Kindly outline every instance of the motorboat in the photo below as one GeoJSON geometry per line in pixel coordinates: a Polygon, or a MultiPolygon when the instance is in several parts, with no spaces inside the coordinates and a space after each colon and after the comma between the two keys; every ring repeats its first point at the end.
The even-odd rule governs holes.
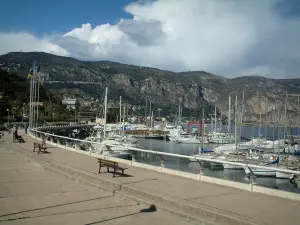
{"type": "Polygon", "coordinates": [[[222,144],[229,144],[234,143],[234,137],[231,133],[227,133],[215,131],[211,131],[213,132],[209,132],[206,136],[209,143],[222,144]]]}
{"type": "Polygon", "coordinates": [[[124,146],[114,146],[110,145],[113,144],[110,142],[104,141],[98,144],[92,144],[93,148],[92,152],[96,153],[100,155],[112,157],[125,159],[129,159],[131,158],[131,154],[128,152],[128,148],[127,148],[124,146]]]}
{"type": "Polygon", "coordinates": [[[177,143],[192,144],[199,144],[202,142],[195,137],[197,136],[193,136],[187,135],[189,136],[182,136],[178,138],[177,137],[177,141],[176,139],[177,143]]]}
{"type": "Polygon", "coordinates": [[[164,138],[164,136],[162,135],[150,133],[151,134],[145,135],[145,139],[150,139],[163,140],[164,138]]]}

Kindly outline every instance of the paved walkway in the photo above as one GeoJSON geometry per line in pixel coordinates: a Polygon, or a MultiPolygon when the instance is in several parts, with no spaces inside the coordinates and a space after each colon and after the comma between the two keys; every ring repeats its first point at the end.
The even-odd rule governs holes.
{"type": "Polygon", "coordinates": [[[25,135],[26,143],[22,144],[15,143],[11,145],[33,156],[31,157],[38,160],[41,159],[78,169],[85,172],[119,184],[128,185],[140,190],[148,190],[153,193],[166,197],[169,199],[175,199],[184,203],[188,203],[195,206],[204,208],[214,212],[228,215],[232,217],[238,217],[247,220],[252,221],[256,224],[289,225],[298,225],[300,220],[300,202],[254,193],[228,187],[202,182],[192,180],[139,168],[131,167],[126,172],[132,176],[126,177],[118,177],[112,178],[112,175],[105,173],[97,174],[98,166],[96,159],[92,157],[87,156],[77,153],[53,147],[49,148],[50,154],[40,154],[32,153],[32,139],[25,135]]]}
{"type": "MultiPolygon", "coordinates": [[[[113,196],[111,192],[100,190],[65,178],[45,170],[43,167],[27,162],[22,158],[15,155],[13,151],[9,151],[9,148],[12,143],[5,138],[0,139],[0,224],[29,225],[40,224],[46,225],[51,224],[70,224],[74,225],[93,224],[108,224],[137,225],[146,224],[150,225],[157,224],[167,224],[188,225],[189,223],[180,219],[176,216],[159,211],[148,213],[138,213],[147,206],[139,205],[135,202],[124,198],[113,196]]],[[[21,147],[28,147],[28,143],[21,147]]],[[[48,156],[54,157],[55,153],[48,156]]]]}

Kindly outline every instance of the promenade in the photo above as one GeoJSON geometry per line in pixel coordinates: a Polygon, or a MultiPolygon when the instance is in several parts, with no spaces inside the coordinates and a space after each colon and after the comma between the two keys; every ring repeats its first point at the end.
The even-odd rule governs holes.
{"type": "Polygon", "coordinates": [[[162,211],[138,213],[149,206],[146,205],[140,205],[136,202],[129,199],[116,196],[111,192],[67,179],[55,173],[46,170],[38,164],[27,162],[22,156],[18,156],[10,149],[14,145],[21,150],[29,150],[30,141],[26,145],[12,144],[10,135],[5,134],[5,137],[0,139],[0,224],[27,225],[41,224],[46,225],[68,224],[77,225],[107,224],[138,225],[144,224],[148,225],[159,224],[163,224],[188,225],[189,223],[173,215],[164,213],[162,211]]]}
{"type": "MultiPolygon", "coordinates": [[[[87,198],[92,200],[77,204],[78,208],[73,205],[36,211],[27,213],[37,218],[24,219],[23,224],[25,220],[49,221],[42,216],[52,210],[56,213],[61,213],[60,209],[67,207],[61,212],[67,211],[69,207],[75,210],[88,210],[96,205],[101,209],[101,204],[107,208],[87,212],[81,217],[82,213],[71,212],[69,216],[51,216],[50,224],[54,223],[59,224],[63,221],[73,220],[75,224],[88,224],[84,218],[89,221],[100,221],[99,217],[108,218],[115,216],[126,215],[141,209],[141,205],[137,205],[137,202],[146,203],[155,203],[160,211],[153,213],[145,214],[119,219],[124,224],[147,224],[143,217],[149,218],[149,224],[184,224],[188,223],[183,218],[202,224],[243,224],[298,225],[300,220],[300,202],[246,191],[242,190],[165,174],[140,168],[130,167],[125,172],[130,176],[113,178],[111,173],[104,173],[98,174],[98,164],[95,158],[66,150],[52,147],[47,150],[51,153],[39,154],[32,152],[33,139],[23,134],[26,143],[22,144],[16,143],[11,143],[12,135],[5,134],[4,140],[1,140],[0,152],[1,156],[0,177],[1,183],[0,189],[1,197],[0,202],[1,220],[8,219],[4,214],[9,214],[34,208],[43,208],[45,204],[58,205],[62,202],[71,200],[75,202],[87,198]],[[128,207],[124,205],[118,209],[108,209],[109,202],[118,205],[130,203],[128,207]],[[104,196],[111,196],[104,199],[96,199],[104,196]],[[25,158],[32,163],[24,162],[25,158]],[[58,175],[66,176],[69,180],[58,175]],[[15,158],[14,153],[20,156],[15,158]],[[80,181],[75,182],[70,180],[80,181]]],[[[9,217],[20,218],[27,216],[21,213],[20,215],[13,215],[9,217]]],[[[14,220],[14,224],[18,224],[19,220],[14,220]]],[[[117,224],[117,220],[111,222],[117,224]]]]}

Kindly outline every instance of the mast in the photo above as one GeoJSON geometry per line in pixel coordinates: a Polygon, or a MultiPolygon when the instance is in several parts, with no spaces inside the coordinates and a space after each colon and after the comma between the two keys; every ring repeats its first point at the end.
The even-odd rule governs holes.
{"type": "Polygon", "coordinates": [[[241,123],[240,130],[240,141],[241,143],[242,132],[243,122],[244,108],[244,91],[243,89],[242,102],[242,109],[241,116],[241,120],[240,125],[241,123]]]}
{"type": "Polygon", "coordinates": [[[37,95],[37,101],[38,103],[37,108],[36,123],[36,127],[38,127],[39,112],[39,96],[40,82],[41,82],[40,77],[39,71],[37,71],[38,76],[38,80],[37,95]]]}
{"type": "MultiPolygon", "coordinates": [[[[30,77],[30,96],[29,111],[29,127],[31,128],[32,127],[31,124],[32,118],[31,120],[32,114],[32,77],[30,77]]],[[[30,72],[29,73],[30,75],[30,72]]]]}
{"type": "Polygon", "coordinates": [[[238,103],[237,101],[238,99],[236,94],[235,107],[235,141],[236,151],[237,149],[237,109],[238,103]]]}
{"type": "Polygon", "coordinates": [[[300,94],[298,94],[298,131],[297,140],[298,138],[297,142],[299,143],[299,130],[300,116],[299,112],[300,108],[300,94]]]}
{"type": "Polygon", "coordinates": [[[149,124],[151,128],[151,114],[152,110],[151,105],[152,107],[151,101],[149,101],[149,112],[150,120],[150,124],[149,124]]]}
{"type": "Polygon", "coordinates": [[[178,114],[178,122],[179,124],[177,125],[181,125],[181,106],[179,103],[178,114]]]}
{"type": "Polygon", "coordinates": [[[217,120],[217,116],[216,118],[217,114],[216,107],[215,105],[215,115],[214,113],[215,117],[214,124],[215,122],[214,127],[214,129],[216,133],[217,120]]]}
{"type": "MultiPolygon", "coordinates": [[[[275,139],[274,141],[275,137],[275,126],[274,121],[273,122],[273,154],[275,150],[275,139]]],[[[273,114],[274,119],[272,119],[275,120],[276,112],[277,105],[277,101],[276,99],[275,103],[274,116],[273,114]]],[[[279,138],[278,139],[279,141],[279,138]]]]}
{"type": "Polygon", "coordinates": [[[151,128],[153,128],[153,110],[151,113],[151,128]]]}
{"type": "MultiPolygon", "coordinates": [[[[122,96],[120,96],[120,100],[119,105],[120,105],[119,114],[119,121],[121,125],[122,121],[122,96]]],[[[119,128],[119,136],[121,132],[121,131],[119,128]]]]}
{"type": "Polygon", "coordinates": [[[285,100],[284,113],[284,143],[286,143],[286,129],[287,125],[286,127],[287,123],[287,90],[286,92],[285,100]]]}
{"type": "Polygon", "coordinates": [[[201,135],[201,149],[203,149],[204,141],[204,106],[202,109],[202,124],[201,128],[202,126],[201,135]]]}
{"type": "MultiPolygon", "coordinates": [[[[266,116],[265,114],[266,118],[266,122],[267,122],[268,114],[268,99],[267,97],[266,104],[266,116]]],[[[266,140],[268,135],[267,134],[267,126],[265,126],[265,136],[266,140]]]]}
{"type": "Polygon", "coordinates": [[[105,102],[103,103],[105,103],[104,118],[104,140],[106,137],[106,124],[107,120],[106,122],[107,118],[107,95],[108,89],[106,86],[105,91],[105,102]]]}
{"type": "Polygon", "coordinates": [[[125,129],[125,115],[126,109],[126,105],[124,105],[123,112],[123,135],[124,137],[125,129]]]}
{"type": "Polygon", "coordinates": [[[222,113],[222,108],[221,106],[220,117],[220,132],[222,129],[222,115],[223,111],[222,113]]]}
{"type": "Polygon", "coordinates": [[[146,95],[146,99],[145,110],[145,122],[147,118],[147,97],[146,95]]]}
{"type": "Polygon", "coordinates": [[[261,125],[262,121],[261,110],[260,111],[260,118],[259,131],[259,142],[260,144],[261,130],[261,125]]]}
{"type": "Polygon", "coordinates": [[[36,61],[34,62],[33,75],[33,85],[32,90],[33,90],[32,109],[32,127],[36,126],[35,125],[35,115],[36,115],[35,111],[36,95],[36,84],[35,80],[36,72],[36,61]]]}
{"type": "Polygon", "coordinates": [[[231,126],[231,97],[229,94],[229,104],[228,119],[228,132],[230,132],[231,126]]]}

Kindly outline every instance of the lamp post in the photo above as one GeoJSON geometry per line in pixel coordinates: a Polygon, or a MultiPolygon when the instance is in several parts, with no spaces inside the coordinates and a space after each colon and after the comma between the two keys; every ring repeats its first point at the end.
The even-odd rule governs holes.
{"type": "Polygon", "coordinates": [[[24,111],[25,103],[23,103],[22,108],[22,124],[24,121],[24,113],[25,115],[24,111]]]}
{"type": "Polygon", "coordinates": [[[11,110],[7,109],[8,115],[8,125],[10,122],[10,111],[11,110]]]}
{"type": "Polygon", "coordinates": [[[55,109],[54,107],[53,109],[52,117],[53,121],[54,124],[54,119],[55,111],[54,113],[55,109]]]}
{"type": "Polygon", "coordinates": [[[157,108],[158,114],[159,119],[160,117],[160,112],[163,110],[159,108],[158,110],[157,108]]]}

